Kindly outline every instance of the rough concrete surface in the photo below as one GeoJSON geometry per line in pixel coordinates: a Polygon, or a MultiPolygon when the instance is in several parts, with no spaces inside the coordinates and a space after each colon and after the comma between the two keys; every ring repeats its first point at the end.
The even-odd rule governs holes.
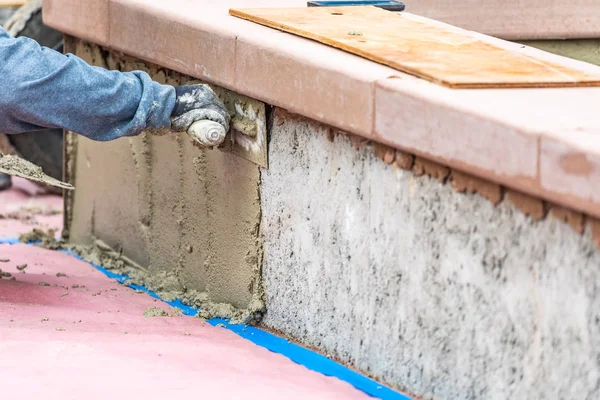
{"type": "Polygon", "coordinates": [[[263,173],[261,186],[264,254],[263,272],[267,305],[265,324],[349,363],[381,380],[427,399],[591,399],[600,398],[600,254],[592,242],[589,230],[580,236],[566,224],[551,217],[535,222],[505,200],[496,207],[479,195],[457,193],[449,184],[393,167],[375,157],[369,145],[359,146],[358,152],[346,136],[338,136],[330,143],[327,128],[299,119],[275,119],[270,144],[270,169],[263,173]]]}
{"type": "MultiPolygon", "coordinates": [[[[216,150],[202,150],[197,148],[185,134],[171,134],[156,136],[145,133],[140,136],[103,143],[77,137],[76,150],[72,149],[69,159],[75,159],[74,178],[77,190],[68,204],[68,215],[70,242],[91,245],[97,238],[154,274],[169,274],[176,287],[168,288],[183,293],[191,291],[203,292],[214,303],[225,302],[244,309],[251,304],[261,309],[260,266],[262,251],[259,235],[260,211],[259,185],[260,171],[258,167],[240,157],[216,150]]],[[[73,46],[76,54],[91,64],[122,70],[145,70],[157,81],[176,85],[188,82],[192,79],[131,58],[102,51],[99,47],[68,39],[67,46],[73,46]]]]}

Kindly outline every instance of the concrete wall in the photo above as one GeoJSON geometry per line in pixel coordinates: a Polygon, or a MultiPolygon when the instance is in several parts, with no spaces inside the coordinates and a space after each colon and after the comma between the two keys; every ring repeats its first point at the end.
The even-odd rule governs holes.
{"type": "MultiPolygon", "coordinates": [[[[261,171],[253,164],[231,154],[196,149],[184,136],[148,136],[100,144],[79,138],[70,152],[68,172],[78,188],[69,202],[70,240],[87,245],[99,238],[161,278],[175,275],[179,293],[192,290],[206,293],[212,300],[244,307],[257,298],[262,299],[260,288],[264,285],[267,310],[263,323],[389,384],[428,399],[519,399],[598,398],[600,394],[600,256],[588,227],[583,235],[551,216],[536,222],[505,200],[496,206],[478,194],[460,194],[444,181],[448,171],[437,180],[389,165],[374,155],[373,146],[345,135],[334,136],[329,128],[275,109],[270,131],[269,169],[261,171]]],[[[189,79],[176,73],[76,41],[66,43],[90,63],[118,69],[145,69],[158,81],[177,84],[189,79]]]]}
{"type": "Polygon", "coordinates": [[[580,236],[567,225],[550,217],[536,223],[505,200],[496,207],[478,195],[464,195],[428,176],[416,177],[414,172],[396,169],[375,157],[369,145],[356,146],[345,136],[337,136],[332,143],[327,139],[328,128],[279,113],[273,126],[270,147],[270,169],[261,176],[264,254],[263,275],[265,281],[267,312],[264,323],[396,386],[428,399],[592,399],[600,397],[600,254],[592,243],[590,231],[580,236]]]}

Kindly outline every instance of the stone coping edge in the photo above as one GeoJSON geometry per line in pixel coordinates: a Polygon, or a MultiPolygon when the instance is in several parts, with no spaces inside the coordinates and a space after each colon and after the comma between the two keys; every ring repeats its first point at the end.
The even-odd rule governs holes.
{"type": "MultiPolygon", "coordinates": [[[[44,22],[50,26],[66,33],[238,92],[339,129],[419,156],[490,181],[596,217],[600,217],[600,149],[600,120],[597,115],[600,98],[600,88],[490,89],[453,90],[417,78],[316,42],[254,24],[228,15],[229,4],[216,6],[211,1],[159,0],[44,0],[44,22]]],[[[502,47],[576,68],[598,72],[599,67],[469,31],[473,37],[502,47]]]]}

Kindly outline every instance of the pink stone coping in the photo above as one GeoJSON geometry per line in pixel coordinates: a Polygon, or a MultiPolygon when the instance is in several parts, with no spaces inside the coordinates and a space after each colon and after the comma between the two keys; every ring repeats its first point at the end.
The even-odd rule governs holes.
{"type": "MultiPolygon", "coordinates": [[[[47,24],[68,33],[227,88],[348,132],[422,156],[463,171],[596,217],[600,217],[600,141],[600,121],[597,110],[600,103],[600,88],[486,89],[452,90],[310,40],[281,32],[230,16],[228,10],[235,7],[304,7],[306,2],[297,0],[227,0],[190,0],[92,0],[85,2],[89,7],[71,7],[75,0],[44,0],[44,17],[47,24]]],[[[533,55],[575,68],[598,72],[600,67],[543,52],[535,49],[468,31],[472,37],[522,53],[524,57],[533,55]]],[[[593,9],[600,6],[588,4],[581,8],[592,20],[593,9]]],[[[464,10],[459,4],[451,3],[458,13],[464,10]]],[[[469,10],[486,8],[477,2],[469,10]]],[[[544,20],[544,13],[537,13],[538,20],[544,20]]]]}
{"type": "Polygon", "coordinates": [[[584,39],[600,37],[600,2],[593,0],[569,0],[568,2],[556,0],[405,0],[409,7],[410,12],[441,21],[466,29],[509,40],[564,39],[584,39]]]}

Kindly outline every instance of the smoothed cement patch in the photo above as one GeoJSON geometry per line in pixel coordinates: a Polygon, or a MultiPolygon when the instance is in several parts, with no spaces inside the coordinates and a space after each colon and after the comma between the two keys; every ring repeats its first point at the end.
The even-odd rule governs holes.
{"type": "MultiPolygon", "coordinates": [[[[145,133],[140,136],[101,143],[78,137],[67,162],[74,162],[74,181],[78,188],[68,203],[68,229],[70,242],[81,245],[93,245],[97,239],[146,269],[149,275],[164,279],[163,291],[171,291],[175,297],[192,291],[215,303],[227,303],[242,309],[252,306],[254,312],[262,309],[262,293],[260,279],[262,248],[259,236],[260,213],[259,168],[242,158],[216,150],[200,150],[185,133],[156,136],[145,133]]],[[[70,39],[66,43],[88,63],[125,71],[145,70],[158,82],[176,85],[188,83],[193,79],[128,57],[102,52],[99,47],[70,39]]],[[[226,91],[215,87],[220,95],[226,91]]]]}
{"type": "Polygon", "coordinates": [[[505,201],[496,207],[482,197],[457,193],[447,184],[384,164],[366,144],[357,151],[346,136],[337,136],[332,144],[327,138],[327,128],[300,118],[275,119],[270,144],[270,169],[262,174],[262,185],[264,262],[263,267],[267,306],[264,324],[336,357],[373,376],[425,399],[591,399],[600,397],[600,256],[588,233],[579,236],[568,225],[551,218],[536,223],[505,201]]]}

